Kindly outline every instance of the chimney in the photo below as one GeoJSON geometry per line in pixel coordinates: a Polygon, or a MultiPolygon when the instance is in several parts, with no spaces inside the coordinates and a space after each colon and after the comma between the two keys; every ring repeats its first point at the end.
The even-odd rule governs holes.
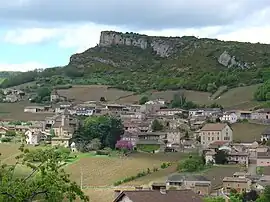
{"type": "Polygon", "coordinates": [[[161,187],[160,189],[160,193],[164,195],[164,194],[168,193],[167,192],[166,188],[161,187]]]}
{"type": "Polygon", "coordinates": [[[116,190],[114,191],[115,195],[115,198],[117,198],[121,192],[121,190],[116,190]]]}

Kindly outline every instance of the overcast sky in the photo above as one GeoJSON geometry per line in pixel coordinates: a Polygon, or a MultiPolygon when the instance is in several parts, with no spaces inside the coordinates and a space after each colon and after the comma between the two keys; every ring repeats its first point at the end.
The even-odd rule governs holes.
{"type": "Polygon", "coordinates": [[[134,1],[130,0],[57,0],[16,0],[8,1],[2,0],[0,4],[0,70],[18,70],[25,71],[30,69],[64,65],[68,63],[70,55],[87,49],[94,46],[98,43],[100,31],[104,30],[127,31],[137,32],[150,35],[173,36],[193,35],[199,37],[205,37],[216,38],[224,40],[231,40],[255,42],[270,43],[270,0],[185,0],[138,0],[134,1]]]}

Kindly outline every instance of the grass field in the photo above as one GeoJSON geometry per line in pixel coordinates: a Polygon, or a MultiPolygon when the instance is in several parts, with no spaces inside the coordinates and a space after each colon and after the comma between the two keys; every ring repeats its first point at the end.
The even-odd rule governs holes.
{"type": "Polygon", "coordinates": [[[250,141],[260,140],[261,133],[269,126],[259,124],[247,123],[236,123],[232,125],[234,139],[235,141],[252,142],[250,141]]]}
{"type": "Polygon", "coordinates": [[[134,94],[131,92],[125,91],[113,88],[108,88],[108,86],[92,85],[76,85],[69,89],[64,89],[58,90],[58,93],[63,96],[67,97],[71,99],[74,99],[78,101],[99,101],[101,97],[106,97],[104,98],[108,101],[114,101],[122,97],[123,97],[134,94]]]}

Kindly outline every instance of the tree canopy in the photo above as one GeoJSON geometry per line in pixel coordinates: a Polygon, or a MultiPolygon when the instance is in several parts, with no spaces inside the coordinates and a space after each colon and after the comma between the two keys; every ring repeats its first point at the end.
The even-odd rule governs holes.
{"type": "Polygon", "coordinates": [[[74,136],[74,140],[79,143],[85,145],[90,143],[93,139],[97,138],[100,140],[101,146],[102,148],[106,147],[115,148],[116,141],[117,142],[120,138],[120,137],[124,132],[124,128],[121,119],[106,115],[102,116],[92,116],[88,118],[85,119],[83,125],[74,136]]]}
{"type": "Polygon", "coordinates": [[[85,195],[77,184],[69,179],[69,177],[62,168],[64,162],[69,155],[63,155],[61,150],[54,148],[43,149],[36,151],[35,155],[31,155],[33,151],[26,149],[22,146],[19,150],[23,153],[17,157],[17,161],[15,165],[10,165],[2,164],[0,168],[0,201],[11,202],[28,202],[35,201],[38,199],[42,199],[42,201],[55,202],[64,201],[62,200],[67,199],[74,202],[76,198],[80,198],[83,201],[89,201],[89,198],[85,195]],[[16,176],[16,170],[18,166],[25,166],[29,169],[29,173],[25,176],[16,176]]]}

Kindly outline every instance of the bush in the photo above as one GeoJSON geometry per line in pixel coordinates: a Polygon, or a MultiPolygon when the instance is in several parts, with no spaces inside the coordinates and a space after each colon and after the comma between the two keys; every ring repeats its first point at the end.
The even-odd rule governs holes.
{"type": "Polygon", "coordinates": [[[1,142],[11,142],[12,138],[10,137],[3,137],[2,139],[1,137],[1,142]]]}
{"type": "Polygon", "coordinates": [[[172,165],[172,163],[170,162],[163,162],[160,167],[162,169],[164,169],[172,165]]]}
{"type": "Polygon", "coordinates": [[[109,155],[111,153],[109,151],[101,150],[97,150],[96,153],[96,155],[109,155]]]}
{"type": "Polygon", "coordinates": [[[186,172],[194,172],[199,171],[205,168],[205,165],[203,161],[203,158],[199,156],[194,156],[196,157],[191,156],[190,157],[179,162],[177,169],[177,170],[183,172],[181,171],[186,172]]]}
{"type": "Polygon", "coordinates": [[[153,168],[153,172],[157,172],[159,169],[155,167],[153,168]]]}

